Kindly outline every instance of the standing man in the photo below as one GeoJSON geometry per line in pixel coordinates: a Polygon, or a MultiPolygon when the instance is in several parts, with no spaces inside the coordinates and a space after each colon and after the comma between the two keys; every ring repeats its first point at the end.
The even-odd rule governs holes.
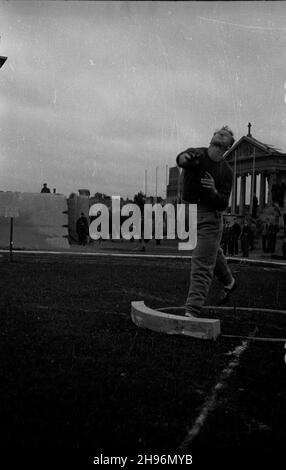
{"type": "Polygon", "coordinates": [[[76,226],[76,231],[78,235],[78,240],[80,245],[85,245],[87,241],[87,239],[89,232],[89,225],[88,221],[83,212],[82,212],[80,217],[77,221],[76,226]]]}
{"type": "Polygon", "coordinates": [[[264,253],[267,253],[268,251],[268,247],[269,223],[269,218],[265,218],[267,219],[262,223],[262,248],[264,253]]]}
{"type": "Polygon", "coordinates": [[[238,241],[240,237],[241,233],[241,227],[236,218],[235,217],[234,223],[232,229],[233,233],[234,247],[234,254],[238,255],[239,250],[238,245],[238,241]]]}
{"type": "Polygon", "coordinates": [[[51,192],[49,186],[48,188],[47,183],[44,183],[42,189],[41,188],[41,193],[49,193],[51,192]]]}
{"type": "Polygon", "coordinates": [[[184,169],[183,201],[187,203],[197,204],[197,245],[192,254],[190,282],[189,290],[185,307],[185,315],[190,317],[199,315],[206,299],[215,274],[224,287],[223,295],[219,303],[225,303],[236,286],[236,283],[228,266],[220,244],[223,226],[223,220],[222,213],[227,207],[231,191],[233,179],[233,173],[229,165],[224,159],[224,154],[234,143],[233,132],[225,126],[214,133],[208,148],[189,148],[177,156],[177,165],[184,169]]]}
{"type": "Polygon", "coordinates": [[[221,244],[223,251],[224,255],[226,256],[228,252],[228,248],[230,232],[230,225],[227,221],[223,227],[223,231],[222,235],[221,244]]]}
{"type": "Polygon", "coordinates": [[[241,242],[242,256],[245,257],[249,257],[249,251],[251,239],[251,231],[252,233],[251,227],[248,222],[247,219],[245,219],[243,229],[242,227],[241,242]]]}
{"type": "Polygon", "coordinates": [[[279,230],[279,226],[278,226],[274,223],[271,222],[269,225],[268,232],[268,249],[267,251],[272,254],[274,254],[276,246],[276,241],[277,233],[279,230]]]}
{"type": "Polygon", "coordinates": [[[231,256],[235,255],[234,254],[234,231],[233,229],[234,225],[232,224],[229,228],[229,232],[228,249],[228,254],[231,256]]]}

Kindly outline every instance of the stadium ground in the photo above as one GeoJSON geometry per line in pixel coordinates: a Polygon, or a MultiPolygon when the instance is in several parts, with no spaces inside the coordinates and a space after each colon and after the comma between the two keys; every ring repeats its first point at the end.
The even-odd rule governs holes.
{"type": "MultiPolygon", "coordinates": [[[[190,261],[183,259],[96,257],[15,253],[12,264],[7,258],[0,263],[1,307],[1,406],[2,449],[10,449],[12,453],[35,455],[43,451],[46,457],[59,453],[67,458],[77,451],[84,463],[92,463],[92,457],[99,455],[123,455],[154,454],[164,455],[191,454],[195,463],[203,462],[206,456],[216,465],[224,460],[248,462],[250,458],[255,462],[266,455],[273,459],[283,451],[286,432],[286,361],[286,314],[278,313],[225,311],[220,317],[223,335],[215,342],[161,334],[137,328],[130,320],[130,302],[143,299],[150,308],[183,305],[188,284],[190,261]],[[258,340],[247,339],[254,335],[258,340]]],[[[286,304],[286,279],[284,266],[255,266],[234,263],[230,265],[240,285],[230,304],[234,306],[282,310],[286,304]]],[[[219,292],[219,285],[214,281],[207,303],[214,306],[219,292]]]]}

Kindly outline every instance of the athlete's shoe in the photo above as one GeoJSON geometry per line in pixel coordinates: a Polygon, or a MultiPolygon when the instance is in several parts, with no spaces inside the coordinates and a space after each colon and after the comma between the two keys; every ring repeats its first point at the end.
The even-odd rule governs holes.
{"type": "Polygon", "coordinates": [[[229,299],[231,295],[231,293],[233,293],[237,287],[237,283],[235,279],[233,277],[233,280],[231,284],[227,286],[224,286],[223,294],[221,298],[218,303],[218,305],[222,305],[226,303],[229,299]]]}
{"type": "Polygon", "coordinates": [[[187,311],[186,310],[185,315],[186,317],[191,318],[198,318],[198,315],[195,314],[187,311]]]}

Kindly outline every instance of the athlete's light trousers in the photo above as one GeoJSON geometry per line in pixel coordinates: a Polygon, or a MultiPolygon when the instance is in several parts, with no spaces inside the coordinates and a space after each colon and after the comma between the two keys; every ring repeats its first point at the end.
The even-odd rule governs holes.
{"type": "Polygon", "coordinates": [[[197,216],[197,245],[193,252],[191,263],[190,285],[187,299],[185,307],[186,312],[195,314],[199,313],[205,303],[212,281],[214,274],[223,285],[227,285],[231,283],[232,279],[232,275],[223,252],[220,245],[223,227],[223,221],[222,214],[218,211],[212,211],[207,208],[198,205],[197,216]]]}

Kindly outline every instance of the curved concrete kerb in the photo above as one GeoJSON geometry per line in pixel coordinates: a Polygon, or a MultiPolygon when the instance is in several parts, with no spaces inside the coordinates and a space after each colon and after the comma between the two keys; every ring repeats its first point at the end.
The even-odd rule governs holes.
{"type": "Polygon", "coordinates": [[[154,331],[163,332],[169,334],[179,334],[204,339],[211,339],[215,340],[220,334],[220,321],[216,319],[201,318],[180,316],[181,315],[174,315],[150,308],[145,305],[144,301],[135,301],[131,303],[131,317],[133,322],[139,327],[146,328],[154,331]]]}

